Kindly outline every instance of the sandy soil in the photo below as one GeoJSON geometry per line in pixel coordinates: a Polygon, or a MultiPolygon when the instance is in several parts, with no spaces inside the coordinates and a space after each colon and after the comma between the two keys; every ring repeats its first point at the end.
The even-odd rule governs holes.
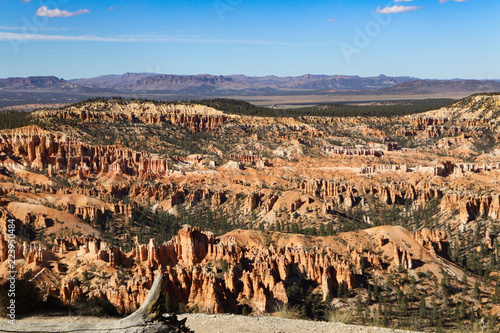
{"type": "Polygon", "coordinates": [[[302,332],[329,333],[344,333],[357,332],[361,333],[376,332],[380,333],[399,332],[408,332],[410,331],[395,330],[386,328],[368,327],[353,325],[348,325],[341,323],[321,322],[293,319],[285,319],[274,317],[263,317],[241,316],[229,314],[225,315],[201,314],[189,314],[187,315],[180,315],[179,319],[187,317],[187,326],[197,333],[261,333],[265,332],[274,333],[291,333],[302,332]]]}
{"type": "MultiPolygon", "coordinates": [[[[411,331],[395,330],[387,328],[368,327],[352,325],[347,325],[342,323],[320,322],[292,319],[285,319],[266,316],[262,317],[244,316],[229,314],[186,314],[178,315],[179,319],[187,318],[187,326],[196,333],[291,333],[302,332],[329,333],[386,333],[393,332],[402,333],[411,331]]],[[[21,319],[16,321],[18,325],[25,327],[31,323],[36,327],[36,323],[64,322],[67,323],[90,323],[109,322],[115,320],[114,318],[80,317],[76,316],[66,317],[41,317],[35,316],[21,319]]],[[[0,323],[0,333],[3,328],[13,329],[9,324],[3,319],[0,323]]]]}

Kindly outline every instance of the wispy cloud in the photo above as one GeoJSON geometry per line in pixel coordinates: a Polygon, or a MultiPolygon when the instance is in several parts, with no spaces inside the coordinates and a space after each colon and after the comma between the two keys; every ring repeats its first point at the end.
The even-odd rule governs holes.
{"type": "Polygon", "coordinates": [[[81,9],[73,12],[69,12],[65,10],[53,9],[48,10],[47,6],[42,6],[36,11],[36,15],[40,16],[51,17],[68,17],[82,14],[91,12],[87,9],[81,9]]]}
{"type": "Polygon", "coordinates": [[[410,2],[414,0],[394,0],[395,3],[404,2],[410,2]]]}
{"type": "Polygon", "coordinates": [[[110,11],[112,11],[116,8],[114,6],[110,6],[107,10],[110,11]]]}
{"type": "Polygon", "coordinates": [[[422,7],[416,6],[405,6],[395,5],[393,6],[387,6],[384,8],[377,7],[376,12],[376,13],[385,14],[390,14],[406,12],[411,11],[415,11],[421,8],[422,7]]]}
{"type": "Polygon", "coordinates": [[[22,0],[22,2],[27,3],[33,1],[31,0],[22,0]]]}
{"type": "Polygon", "coordinates": [[[330,22],[335,22],[338,20],[331,18],[326,21],[330,22]]]}
{"type": "Polygon", "coordinates": [[[286,42],[259,40],[243,40],[221,39],[216,39],[196,37],[194,38],[180,37],[176,37],[161,35],[154,36],[150,35],[133,35],[106,37],[90,35],[80,35],[76,36],[64,35],[50,35],[30,33],[22,33],[0,32],[0,41],[19,41],[23,42],[28,41],[83,41],[106,42],[172,42],[185,43],[208,44],[226,44],[259,45],[301,46],[326,45],[336,45],[335,43],[327,42],[286,42]]]}
{"type": "Polygon", "coordinates": [[[0,30],[20,31],[28,31],[32,32],[39,31],[56,31],[71,30],[68,28],[61,28],[43,27],[45,26],[35,28],[26,26],[22,27],[14,26],[0,26],[0,30]]]}
{"type": "Polygon", "coordinates": [[[4,32],[0,32],[0,41],[111,41],[128,41],[125,39],[113,38],[93,36],[91,35],[69,36],[63,35],[49,35],[29,33],[18,33],[4,32]]]}
{"type": "Polygon", "coordinates": [[[448,1],[462,2],[469,1],[467,0],[439,0],[440,3],[444,3],[448,1]]]}

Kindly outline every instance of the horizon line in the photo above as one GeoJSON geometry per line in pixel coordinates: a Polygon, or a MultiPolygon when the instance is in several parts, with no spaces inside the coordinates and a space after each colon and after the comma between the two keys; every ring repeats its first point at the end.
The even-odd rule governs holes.
{"type": "Polygon", "coordinates": [[[500,79],[490,78],[452,78],[448,79],[438,78],[424,78],[408,75],[388,75],[384,74],[365,76],[354,74],[317,74],[307,73],[299,75],[293,75],[281,76],[273,74],[261,75],[249,75],[240,73],[238,74],[211,74],[207,73],[191,74],[157,73],[159,72],[127,72],[120,74],[116,74],[112,73],[108,74],[104,74],[88,77],[78,77],[67,79],[61,77],[53,74],[47,75],[12,76],[0,78],[1,80],[19,78],[54,77],[66,81],[77,80],[92,79],[105,76],[121,76],[129,74],[144,75],[157,76],[161,75],[184,76],[209,76],[218,77],[241,76],[257,78],[271,77],[284,78],[297,78],[310,75],[313,76],[329,76],[348,77],[371,78],[385,77],[394,78],[411,78],[416,80],[450,81],[468,80],[475,81],[500,81],[500,79]]]}

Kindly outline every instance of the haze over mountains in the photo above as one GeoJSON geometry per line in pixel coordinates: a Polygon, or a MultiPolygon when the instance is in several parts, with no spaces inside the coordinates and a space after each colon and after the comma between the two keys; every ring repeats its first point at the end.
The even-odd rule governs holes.
{"type": "Polygon", "coordinates": [[[382,75],[375,77],[346,76],[336,75],[313,75],[309,74],[295,77],[282,77],[272,76],[256,77],[241,75],[216,76],[207,74],[195,75],[180,75],[145,73],[127,73],[122,75],[107,75],[90,78],[66,80],[52,76],[39,76],[23,78],[12,78],[0,79],[0,106],[4,106],[28,103],[66,102],[99,96],[146,97],[165,99],[190,99],[225,96],[286,95],[303,94],[362,95],[397,95],[401,95],[461,93],[465,94],[500,91],[500,82],[492,80],[423,80],[409,76],[393,77],[382,75]]]}

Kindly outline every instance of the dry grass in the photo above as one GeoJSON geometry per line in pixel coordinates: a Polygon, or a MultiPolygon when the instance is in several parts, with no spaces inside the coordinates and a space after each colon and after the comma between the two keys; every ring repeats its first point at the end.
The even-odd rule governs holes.
{"type": "Polygon", "coordinates": [[[340,311],[337,309],[333,307],[332,307],[326,311],[326,315],[325,318],[330,322],[339,322],[343,323],[348,324],[354,323],[355,319],[355,317],[352,312],[348,310],[346,311],[340,311]]]}
{"type": "Polygon", "coordinates": [[[300,316],[298,316],[299,310],[297,306],[291,306],[287,303],[279,303],[275,308],[275,312],[279,318],[290,319],[296,319],[300,316]]]}

